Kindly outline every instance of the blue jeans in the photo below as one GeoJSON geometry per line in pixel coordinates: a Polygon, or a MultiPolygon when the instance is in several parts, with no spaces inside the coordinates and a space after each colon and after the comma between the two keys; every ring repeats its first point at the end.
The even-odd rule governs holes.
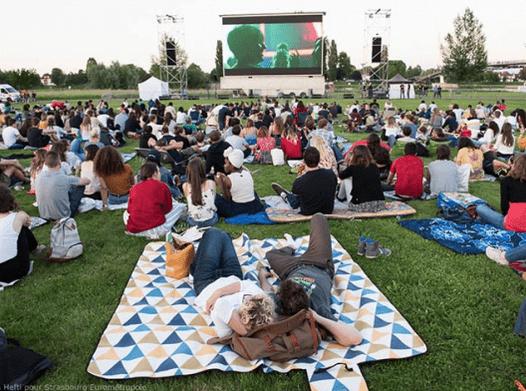
{"type": "Polygon", "coordinates": [[[83,161],[85,160],[85,153],[82,147],[83,140],[79,138],[77,138],[73,140],[70,147],[70,151],[74,153],[83,161]]]}
{"type": "Polygon", "coordinates": [[[508,262],[513,262],[517,261],[524,260],[526,259],[526,245],[521,245],[510,250],[506,251],[505,256],[506,260],[510,261],[508,262]]]}
{"type": "Polygon", "coordinates": [[[189,225],[193,226],[202,227],[207,227],[215,225],[218,222],[219,218],[217,214],[218,213],[214,213],[213,217],[207,220],[202,221],[198,221],[194,220],[189,216],[186,217],[186,221],[189,225]]]}
{"type": "Polygon", "coordinates": [[[109,194],[108,199],[108,204],[110,204],[114,205],[126,203],[128,201],[129,193],[121,196],[117,195],[109,194]]]}
{"type": "Polygon", "coordinates": [[[288,204],[293,208],[291,209],[296,209],[300,207],[300,198],[296,195],[292,193],[288,193],[286,196],[286,200],[288,204]]]}
{"type": "Polygon", "coordinates": [[[253,201],[245,203],[237,203],[233,201],[228,201],[221,195],[217,193],[215,200],[215,204],[217,208],[217,214],[221,217],[227,218],[236,216],[242,214],[255,214],[265,210],[256,192],[254,192],[255,198],[253,201]]]}
{"type": "Polygon", "coordinates": [[[201,240],[193,261],[190,267],[190,273],[193,277],[194,281],[194,290],[198,296],[204,288],[221,277],[236,276],[240,279],[243,279],[241,268],[237,255],[233,246],[231,237],[225,232],[213,227],[206,231],[201,240]]]}
{"type": "Polygon", "coordinates": [[[388,144],[390,148],[392,148],[396,142],[396,136],[392,135],[388,136],[388,144]]]}
{"type": "Polygon", "coordinates": [[[335,156],[336,161],[338,162],[344,159],[343,155],[341,151],[338,146],[334,145],[330,147],[331,148],[335,156]]]}
{"type": "Polygon", "coordinates": [[[85,186],[76,186],[74,187],[70,187],[69,190],[69,198],[71,214],[70,217],[73,217],[77,212],[83,196],[84,196],[85,186]]]}
{"type": "Polygon", "coordinates": [[[507,230],[504,226],[504,221],[505,217],[501,214],[493,210],[487,205],[478,205],[476,208],[476,213],[484,222],[493,226],[500,229],[507,230]]]}

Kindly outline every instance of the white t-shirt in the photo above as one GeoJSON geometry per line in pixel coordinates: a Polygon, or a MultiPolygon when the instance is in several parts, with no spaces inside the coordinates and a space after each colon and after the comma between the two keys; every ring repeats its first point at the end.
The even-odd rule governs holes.
{"type": "Polygon", "coordinates": [[[0,263],[5,262],[13,258],[17,255],[17,244],[19,233],[14,230],[13,226],[17,213],[10,213],[5,217],[0,219],[0,247],[2,250],[0,253],[0,263]]]}
{"type": "Polygon", "coordinates": [[[387,127],[386,125],[385,132],[385,136],[388,137],[392,135],[396,137],[397,136],[400,134],[400,128],[395,126],[396,127],[387,127]]]}
{"type": "Polygon", "coordinates": [[[237,282],[241,283],[240,291],[229,295],[223,296],[216,300],[214,307],[211,312],[210,315],[214,323],[217,336],[221,338],[228,335],[232,331],[228,325],[234,311],[241,306],[246,295],[251,296],[264,294],[264,292],[254,281],[248,280],[241,280],[235,276],[229,276],[220,278],[207,286],[195,299],[195,304],[202,312],[206,311],[206,303],[213,293],[219,289],[237,282]]]}
{"type": "Polygon", "coordinates": [[[4,143],[7,147],[11,147],[13,145],[17,142],[17,138],[20,134],[17,128],[9,126],[10,127],[5,127],[2,131],[2,137],[4,141],[4,143]]]}
{"type": "Polygon", "coordinates": [[[184,124],[187,116],[185,112],[182,112],[178,111],[176,115],[176,121],[175,119],[176,124],[184,124]]]}
{"type": "Polygon", "coordinates": [[[238,149],[242,151],[244,150],[243,145],[248,145],[247,141],[243,138],[239,136],[235,135],[234,135],[227,137],[225,140],[225,142],[229,143],[234,149],[238,149]]]}
{"type": "Polygon", "coordinates": [[[502,133],[499,133],[496,139],[495,146],[494,144],[494,149],[498,152],[505,155],[511,155],[514,153],[515,141],[515,136],[513,136],[513,144],[510,146],[505,146],[503,143],[502,137],[502,133]]]}

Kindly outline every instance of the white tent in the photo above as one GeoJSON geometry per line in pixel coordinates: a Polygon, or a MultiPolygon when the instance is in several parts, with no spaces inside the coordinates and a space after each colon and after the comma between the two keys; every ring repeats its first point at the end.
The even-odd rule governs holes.
{"type": "Polygon", "coordinates": [[[415,90],[413,82],[405,78],[399,74],[396,74],[392,79],[388,80],[389,91],[389,95],[390,99],[402,98],[400,86],[403,84],[404,86],[404,98],[411,99],[415,99],[415,90]]]}
{"type": "Polygon", "coordinates": [[[158,99],[162,96],[170,95],[168,83],[160,80],[154,77],[152,77],[142,83],[138,84],[139,95],[141,99],[147,101],[151,99],[153,100],[158,99]]]}

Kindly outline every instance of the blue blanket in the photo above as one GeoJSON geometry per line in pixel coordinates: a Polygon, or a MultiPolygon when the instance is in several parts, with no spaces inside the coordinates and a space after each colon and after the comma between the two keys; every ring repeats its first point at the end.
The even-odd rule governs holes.
{"type": "Polygon", "coordinates": [[[271,221],[268,217],[265,211],[260,212],[252,215],[247,214],[243,214],[232,217],[225,219],[225,222],[229,224],[238,225],[260,224],[267,225],[275,224],[275,222],[271,221]]]}
{"type": "Polygon", "coordinates": [[[526,244],[526,234],[520,234],[513,232],[496,228],[490,225],[476,223],[468,225],[462,224],[457,224],[441,218],[432,218],[416,220],[412,219],[404,220],[397,222],[402,226],[420,235],[426,239],[436,241],[442,245],[460,254],[477,254],[485,252],[486,247],[491,246],[495,247],[499,246],[506,250],[522,245],[526,244]]]}

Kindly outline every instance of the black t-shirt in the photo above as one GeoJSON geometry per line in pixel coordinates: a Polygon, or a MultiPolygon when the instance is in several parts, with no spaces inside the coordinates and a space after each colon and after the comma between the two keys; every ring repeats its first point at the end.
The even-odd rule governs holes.
{"type": "Polygon", "coordinates": [[[136,120],[129,119],[125,121],[124,132],[127,133],[134,133],[141,129],[138,121],[136,120]]]}
{"type": "Polygon", "coordinates": [[[189,148],[190,147],[190,143],[187,137],[182,136],[180,135],[176,135],[173,139],[177,142],[183,142],[183,149],[189,148]]]}
{"type": "Polygon", "coordinates": [[[150,133],[142,133],[139,139],[139,147],[142,148],[150,148],[149,144],[148,146],[148,141],[151,139],[157,140],[156,136],[150,133]]]}
{"type": "Polygon", "coordinates": [[[206,167],[206,173],[210,173],[212,166],[215,173],[220,172],[224,173],[224,157],[223,153],[230,145],[229,143],[224,141],[225,140],[221,140],[217,143],[211,144],[207,152],[206,167]]]}
{"type": "Polygon", "coordinates": [[[352,177],[353,185],[351,193],[352,197],[352,204],[360,204],[365,202],[381,200],[385,200],[381,185],[379,168],[372,162],[367,168],[362,166],[349,166],[344,171],[339,174],[340,179],[344,179],[352,177]]]}
{"type": "Polygon", "coordinates": [[[268,129],[273,121],[273,118],[271,116],[267,115],[266,115],[262,121],[264,125],[265,125],[268,129]]]}
{"type": "Polygon", "coordinates": [[[334,201],[337,182],[336,176],[332,170],[324,169],[319,169],[308,172],[294,181],[292,189],[292,193],[300,197],[300,214],[305,215],[313,215],[319,212],[326,214],[332,213],[334,208],[334,201]]]}
{"type": "Polygon", "coordinates": [[[50,141],[50,137],[46,135],[43,135],[42,130],[38,128],[30,128],[28,131],[28,136],[27,134],[28,142],[29,146],[36,148],[40,148],[44,147],[48,145],[50,141]]]}
{"type": "Polygon", "coordinates": [[[70,119],[70,127],[78,129],[80,129],[80,126],[82,122],[82,119],[80,115],[76,115],[70,119]]]}

